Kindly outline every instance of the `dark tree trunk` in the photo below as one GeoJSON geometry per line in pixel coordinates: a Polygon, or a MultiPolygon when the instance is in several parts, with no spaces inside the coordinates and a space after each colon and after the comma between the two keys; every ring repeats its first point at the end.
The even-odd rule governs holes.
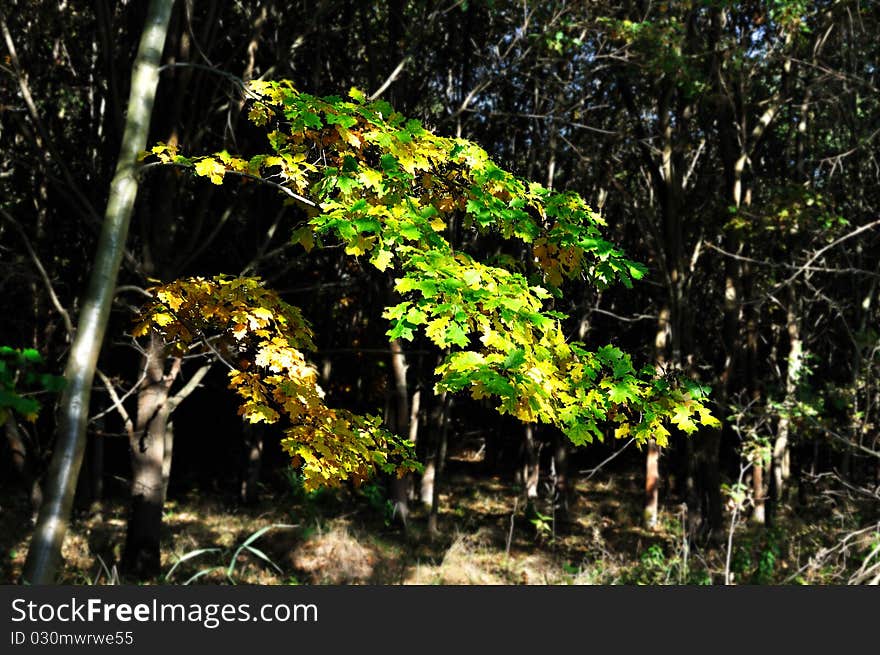
{"type": "Polygon", "coordinates": [[[257,497],[257,488],[259,483],[263,449],[263,440],[264,430],[262,425],[256,424],[245,424],[243,431],[244,443],[243,447],[242,478],[240,492],[240,502],[247,504],[255,503],[257,497]]]}
{"type": "Polygon", "coordinates": [[[569,453],[568,440],[561,434],[555,431],[553,439],[553,456],[554,508],[555,522],[559,524],[568,524],[570,517],[570,505],[572,498],[572,487],[569,480],[569,466],[568,457],[569,453]]]}
{"type": "Polygon", "coordinates": [[[153,331],[145,356],[146,378],[142,384],[138,397],[137,421],[130,443],[130,453],[132,470],[131,493],[131,504],[123,560],[123,568],[127,573],[143,578],[153,577],[160,572],[160,536],[166,485],[165,471],[166,461],[166,444],[170,409],[169,392],[180,366],[178,358],[172,361],[170,373],[166,373],[167,353],[161,337],[153,331]]]}
{"type": "Polygon", "coordinates": [[[452,403],[452,398],[445,393],[438,397],[434,397],[434,410],[431,415],[431,432],[434,436],[431,440],[434,450],[429,459],[432,470],[428,492],[423,479],[422,492],[430,494],[430,510],[427,525],[428,533],[431,538],[437,538],[440,534],[438,515],[439,515],[440,489],[446,461],[449,428],[452,403]]]}

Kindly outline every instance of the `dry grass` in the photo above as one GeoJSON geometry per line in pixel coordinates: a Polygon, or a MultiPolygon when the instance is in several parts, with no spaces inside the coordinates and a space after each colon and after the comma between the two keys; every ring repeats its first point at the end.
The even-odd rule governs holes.
{"type": "Polygon", "coordinates": [[[379,558],[375,548],[364,544],[355,537],[344,521],[335,521],[325,528],[320,528],[306,538],[290,555],[290,560],[294,568],[312,584],[361,584],[369,582],[373,577],[377,562],[379,558]]]}
{"type": "MultiPolygon", "coordinates": [[[[526,515],[513,487],[502,479],[459,475],[448,478],[441,496],[440,539],[430,539],[426,532],[424,511],[416,508],[407,533],[387,524],[387,517],[361,493],[343,492],[317,503],[314,499],[267,493],[256,506],[242,507],[211,494],[192,493],[167,504],[163,530],[162,575],[151,583],[180,584],[197,576],[193,582],[215,584],[371,584],[463,585],[664,583],[681,581],[684,570],[693,580],[718,581],[724,558],[721,549],[697,545],[686,563],[682,561],[681,517],[673,511],[662,513],[659,530],[648,531],[639,526],[641,492],[636,481],[622,477],[578,484],[570,510],[571,522],[537,529],[526,515]],[[252,543],[272,564],[238,547],[259,529],[278,524],[296,524],[292,529],[271,529],[252,543]]],[[[74,585],[112,582],[124,541],[126,509],[122,500],[106,502],[101,512],[74,516],[63,550],[65,561],[60,580],[74,585]]],[[[0,495],[0,580],[13,583],[20,575],[31,530],[29,510],[24,502],[0,495]]],[[[776,570],[781,577],[796,569],[820,546],[813,523],[798,531],[796,521],[790,518],[786,549],[780,552],[776,570]]],[[[743,525],[737,533],[737,542],[756,564],[761,554],[763,534],[743,525]]],[[[803,575],[805,583],[823,582],[823,571],[803,575]]],[[[545,502],[537,507],[545,516],[553,513],[545,502]]]]}

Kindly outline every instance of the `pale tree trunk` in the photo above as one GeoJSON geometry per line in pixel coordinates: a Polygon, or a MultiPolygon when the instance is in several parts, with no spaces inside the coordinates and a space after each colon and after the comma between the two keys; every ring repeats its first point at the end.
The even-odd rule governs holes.
{"type": "MultiPolygon", "coordinates": [[[[407,376],[408,364],[399,339],[395,339],[391,342],[392,366],[395,388],[395,415],[396,431],[399,436],[407,438],[415,443],[417,437],[419,392],[414,393],[411,404],[407,376]]],[[[406,529],[409,513],[409,501],[412,495],[413,481],[411,474],[407,474],[402,477],[395,477],[392,482],[392,497],[394,505],[394,516],[399,518],[402,525],[406,529]]]]}
{"type": "Polygon", "coordinates": [[[166,427],[165,431],[163,449],[162,476],[162,494],[163,506],[167,497],[170,478],[175,431],[173,421],[169,420],[166,427]]]}
{"type": "Polygon", "coordinates": [[[757,462],[753,467],[752,479],[753,485],[754,508],[751,519],[754,524],[761,525],[766,524],[766,497],[764,475],[764,466],[757,462]]]}
{"type": "Polygon", "coordinates": [[[644,523],[650,529],[655,529],[658,523],[659,509],[659,485],[660,481],[659,470],[659,464],[660,450],[654,439],[650,439],[648,443],[646,461],[645,492],[644,523]]]}
{"type": "Polygon", "coordinates": [[[174,0],[151,0],[134,65],[123,141],[113,180],[93,266],[65,372],[66,386],[60,400],[56,442],[47,478],[45,497],[31,542],[23,573],[23,581],[30,584],[54,583],[62,545],[67,529],[77,481],[83,458],[91,392],[97,361],[106,330],[119,268],[123,253],[138,187],[136,168],[138,154],[146,148],[150,121],[158,81],[159,65],[174,0]]]}
{"type": "Polygon", "coordinates": [[[522,450],[523,450],[521,477],[525,493],[528,513],[534,512],[534,505],[538,495],[540,468],[540,455],[541,445],[536,438],[535,424],[529,423],[524,425],[522,450]]]}
{"type": "MultiPolygon", "coordinates": [[[[660,450],[654,439],[649,439],[647,449],[645,475],[645,503],[643,513],[644,522],[646,527],[653,529],[657,526],[659,511],[659,486],[660,482],[659,469],[660,450]]],[[[666,351],[670,326],[670,310],[668,306],[663,306],[659,312],[654,344],[654,353],[655,365],[659,374],[663,374],[666,363],[666,351]]]]}

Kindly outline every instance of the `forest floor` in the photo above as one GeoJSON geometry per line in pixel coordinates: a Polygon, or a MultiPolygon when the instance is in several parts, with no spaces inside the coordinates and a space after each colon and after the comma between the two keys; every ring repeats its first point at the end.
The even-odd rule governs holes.
{"type": "MultiPolygon", "coordinates": [[[[635,475],[607,473],[576,484],[567,523],[555,522],[549,501],[540,501],[529,519],[517,488],[502,478],[471,474],[472,461],[451,461],[441,494],[440,537],[430,538],[426,530],[426,511],[415,507],[406,533],[393,522],[392,509],[379,485],[305,494],[294,479],[279,492],[266,488],[254,505],[241,505],[217,493],[193,491],[168,501],[164,518],[162,576],[149,582],[160,584],[205,583],[272,584],[723,584],[727,559],[727,534],[712,544],[686,540],[684,507],[666,507],[655,530],[641,528],[642,493],[635,475]]],[[[817,514],[803,519],[788,511],[773,530],[738,521],[729,564],[733,583],[759,584],[840,582],[845,572],[833,556],[834,537],[852,530],[837,509],[825,517],[830,523],[817,530],[817,514]]],[[[115,568],[124,542],[126,506],[122,500],[110,500],[99,511],[77,512],[65,543],[62,581],[71,584],[106,584],[120,581],[115,568]]],[[[31,529],[29,511],[20,497],[3,494],[0,500],[0,579],[9,582],[19,578],[31,529]]],[[[874,543],[865,542],[850,552],[863,552],[874,543]]],[[[868,531],[863,539],[877,539],[877,532],[868,531]]]]}

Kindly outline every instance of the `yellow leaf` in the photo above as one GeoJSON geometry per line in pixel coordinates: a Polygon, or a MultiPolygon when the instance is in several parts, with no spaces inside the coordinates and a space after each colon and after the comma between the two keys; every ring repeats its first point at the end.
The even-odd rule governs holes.
{"type": "Polygon", "coordinates": [[[156,313],[153,317],[154,322],[161,327],[164,327],[172,323],[174,319],[170,314],[162,312],[156,313]]]}
{"type": "Polygon", "coordinates": [[[347,129],[340,125],[335,126],[341,138],[351,145],[356,148],[360,148],[362,144],[358,136],[353,133],[347,129]]]}
{"type": "Polygon", "coordinates": [[[358,177],[359,181],[361,181],[363,185],[378,191],[382,189],[382,174],[374,169],[366,168],[360,171],[358,177]]]}
{"type": "Polygon", "coordinates": [[[225,166],[214,158],[208,157],[197,162],[194,167],[197,174],[201,176],[208,177],[211,182],[218,185],[222,184],[223,178],[226,171],[225,166]]]}
{"type": "Polygon", "coordinates": [[[370,260],[375,267],[381,271],[385,271],[391,263],[393,256],[390,251],[382,249],[376,252],[376,254],[370,260]]]}

